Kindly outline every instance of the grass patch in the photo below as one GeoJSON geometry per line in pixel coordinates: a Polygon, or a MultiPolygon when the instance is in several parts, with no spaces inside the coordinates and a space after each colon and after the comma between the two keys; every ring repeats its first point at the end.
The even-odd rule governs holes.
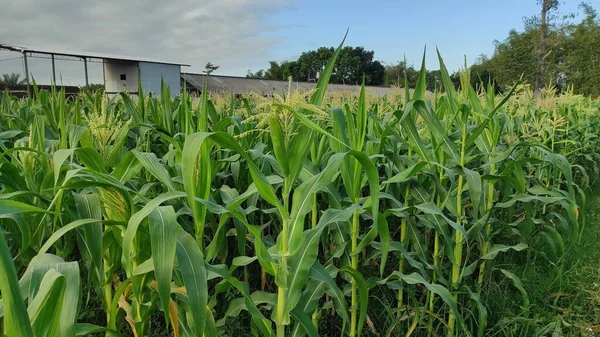
{"type": "Polygon", "coordinates": [[[585,209],[586,225],[581,242],[568,247],[563,257],[555,266],[551,266],[548,261],[542,258],[533,258],[530,263],[519,266],[511,266],[511,270],[520,277],[529,297],[530,305],[527,309],[523,307],[523,299],[510,280],[496,275],[487,286],[485,297],[489,312],[490,330],[486,336],[596,336],[600,334],[600,263],[600,211],[600,185],[596,185],[588,194],[588,202],[585,209]]]}

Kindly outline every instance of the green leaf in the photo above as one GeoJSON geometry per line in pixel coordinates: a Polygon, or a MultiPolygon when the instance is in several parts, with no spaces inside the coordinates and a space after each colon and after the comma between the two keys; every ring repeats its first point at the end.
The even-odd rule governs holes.
{"type": "Polygon", "coordinates": [[[474,212],[477,217],[480,213],[483,193],[482,190],[482,182],[481,175],[476,171],[471,170],[463,166],[463,171],[465,175],[467,181],[467,185],[469,189],[469,193],[474,212]]]}
{"type": "Polygon", "coordinates": [[[510,98],[514,93],[517,87],[521,84],[518,80],[513,86],[509,92],[505,95],[499,104],[494,107],[494,108],[483,122],[479,125],[467,136],[466,143],[467,147],[474,143],[476,138],[487,128],[489,123],[493,118],[494,116],[499,110],[510,98]]]}
{"type": "Polygon", "coordinates": [[[294,114],[297,119],[313,131],[314,131],[329,138],[335,142],[339,144],[345,148],[350,149],[350,146],[345,143],[341,140],[337,138],[312,121],[305,115],[299,112],[284,105],[274,103],[276,106],[287,109],[294,114]]]}
{"type": "Polygon", "coordinates": [[[8,336],[13,336],[34,337],[33,332],[19,284],[17,277],[17,273],[8,247],[2,232],[0,230],[0,274],[3,275],[0,279],[0,290],[2,294],[2,302],[4,310],[4,317],[3,322],[4,334],[8,336]]]}
{"type": "Polygon", "coordinates": [[[78,148],[75,152],[80,162],[87,168],[94,171],[102,173],[107,173],[104,160],[102,157],[95,149],[87,147],[78,148]]]}
{"type": "Polygon", "coordinates": [[[293,255],[289,258],[289,266],[291,271],[288,277],[288,281],[286,305],[286,312],[289,313],[297,305],[304,286],[308,277],[309,271],[317,259],[319,242],[321,234],[327,225],[337,222],[347,222],[359,208],[356,204],[344,210],[327,209],[321,217],[316,227],[312,229],[305,231],[302,236],[301,243],[301,248],[293,255]]]}
{"type": "Polygon", "coordinates": [[[294,191],[291,213],[290,214],[289,231],[288,248],[289,254],[295,254],[300,247],[301,243],[301,237],[304,225],[304,217],[311,211],[313,204],[313,196],[333,180],[337,173],[345,154],[334,154],[330,159],[326,167],[318,174],[314,176],[297,187],[294,191]]]}
{"type": "MultiPolygon", "coordinates": [[[[406,130],[408,137],[409,141],[409,145],[418,153],[421,158],[428,162],[433,162],[433,157],[430,150],[423,141],[420,135],[412,118],[404,118],[401,122],[401,126],[406,130]]],[[[411,108],[413,106],[412,102],[409,102],[411,108]]],[[[406,110],[410,109],[407,106],[406,110]]]]}
{"type": "Polygon", "coordinates": [[[46,210],[17,201],[11,200],[0,199],[0,216],[12,214],[24,213],[31,212],[48,213],[46,210]]]}
{"type": "MultiPolygon", "coordinates": [[[[210,143],[205,141],[210,134],[206,133],[196,133],[186,137],[182,153],[181,167],[184,189],[187,195],[189,207],[191,208],[194,219],[196,239],[202,247],[203,236],[206,214],[206,208],[201,204],[195,203],[195,198],[208,199],[210,194],[212,175],[212,168],[209,153],[212,147],[210,143]]],[[[204,116],[206,113],[205,103],[203,104],[204,116]]],[[[201,118],[208,118],[205,116],[201,118]]]]}
{"type": "Polygon", "coordinates": [[[462,325],[462,317],[459,312],[457,308],[457,303],[451,292],[446,288],[441,285],[433,283],[430,283],[423,278],[424,277],[417,273],[412,273],[408,275],[403,274],[397,271],[393,271],[393,276],[397,277],[403,281],[407,283],[412,285],[416,284],[420,284],[424,285],[427,289],[433,292],[439,296],[448,305],[455,316],[458,324],[459,330],[462,325]]]}
{"type": "Polygon", "coordinates": [[[514,286],[518,289],[522,296],[523,300],[523,310],[528,312],[529,308],[529,299],[528,294],[524,288],[522,282],[519,277],[514,274],[511,272],[504,269],[500,269],[501,272],[507,277],[512,280],[514,286]]]}
{"type": "Polygon", "coordinates": [[[521,243],[520,243],[512,246],[508,246],[500,244],[493,245],[484,256],[483,255],[480,259],[486,260],[490,260],[495,258],[500,252],[506,252],[509,250],[521,251],[528,248],[527,244],[521,243]]]}
{"type": "Polygon", "coordinates": [[[507,202],[497,203],[493,207],[502,208],[508,208],[514,205],[519,202],[528,203],[535,201],[539,202],[542,204],[549,204],[561,201],[568,201],[567,197],[548,197],[532,195],[522,194],[511,195],[507,202]]]}
{"type": "Polygon", "coordinates": [[[467,237],[467,233],[464,227],[447,217],[437,205],[431,202],[427,202],[413,206],[417,209],[426,214],[429,214],[435,216],[439,216],[443,218],[446,222],[448,224],[453,228],[458,231],[462,233],[464,237],[467,237]]]}
{"type": "Polygon", "coordinates": [[[329,60],[323,71],[320,76],[316,86],[316,91],[312,95],[310,101],[311,104],[320,105],[327,92],[327,88],[337,60],[340,54],[344,43],[348,33],[348,29],[341,43],[336,49],[334,53],[329,60]]]}
{"type": "Polygon", "coordinates": [[[65,290],[65,277],[61,273],[54,269],[47,270],[34,270],[32,278],[32,287],[35,287],[35,293],[30,292],[29,296],[30,300],[28,308],[28,312],[34,332],[36,336],[59,336],[59,325],[63,299],[62,297],[65,290]]]}
{"type": "Polygon", "coordinates": [[[413,107],[418,111],[420,116],[424,119],[425,123],[425,127],[435,136],[436,140],[441,143],[442,148],[445,152],[451,156],[455,163],[460,163],[460,156],[459,151],[457,147],[448,136],[444,128],[441,123],[432,110],[427,107],[424,101],[415,101],[413,107]]]}
{"type": "Polygon", "coordinates": [[[176,244],[176,231],[178,226],[175,212],[172,206],[161,206],[153,210],[149,215],[149,226],[150,240],[154,270],[154,274],[157,284],[158,294],[161,302],[166,324],[168,325],[169,319],[169,313],[170,291],[176,244]]]}
{"type": "Polygon", "coordinates": [[[66,159],[74,153],[75,149],[60,149],[55,152],[53,156],[54,176],[54,184],[56,187],[60,175],[60,171],[63,164],[66,159]]]}
{"type": "Polygon", "coordinates": [[[291,311],[291,314],[295,319],[303,328],[306,333],[311,337],[316,337],[320,336],[310,317],[303,311],[296,307],[295,309],[291,311]]]}
{"type": "Polygon", "coordinates": [[[207,315],[208,289],[206,272],[204,258],[197,244],[192,237],[192,236],[179,228],[177,235],[176,255],[183,281],[189,301],[193,323],[194,333],[195,336],[201,336],[204,334],[207,315]]]}
{"type": "Polygon", "coordinates": [[[117,179],[122,183],[125,183],[135,176],[141,171],[142,167],[142,163],[138,160],[136,156],[132,151],[128,151],[119,162],[112,172],[111,175],[117,179]]]}
{"type": "Polygon", "coordinates": [[[282,129],[278,118],[272,117],[268,117],[269,127],[269,133],[272,143],[273,147],[273,151],[283,173],[283,176],[286,177],[290,174],[289,165],[289,155],[287,152],[285,144],[285,140],[282,129]]]}
{"type": "MultiPolygon", "coordinates": [[[[197,157],[197,152],[203,142],[209,139],[220,145],[221,147],[233,150],[242,156],[245,160],[251,175],[261,197],[274,206],[277,207],[281,214],[286,217],[288,216],[287,212],[276,196],[274,188],[269,183],[267,179],[264,175],[252,161],[250,157],[232,136],[223,132],[216,132],[214,133],[198,133],[188,136],[184,145],[182,167],[182,171],[184,179],[184,185],[188,198],[188,202],[193,203],[196,185],[195,174],[196,168],[194,164],[197,157]]],[[[206,187],[204,183],[202,188],[206,188],[210,189],[210,186],[206,187]]]]}
{"type": "Polygon", "coordinates": [[[478,332],[477,337],[484,337],[485,329],[487,325],[487,318],[488,316],[486,307],[483,304],[481,298],[479,294],[474,292],[467,288],[468,291],[471,298],[476,304],[478,311],[478,332]]]}
{"type": "Polygon", "coordinates": [[[380,276],[382,277],[384,273],[386,265],[388,255],[390,248],[391,243],[391,239],[387,220],[384,215],[380,212],[377,221],[377,228],[381,242],[380,249],[382,256],[381,255],[380,272],[380,276]]]}
{"type": "Polygon", "coordinates": [[[245,306],[249,313],[251,314],[253,322],[263,334],[265,336],[270,337],[274,336],[271,325],[271,322],[265,318],[261,311],[256,306],[251,296],[247,285],[241,282],[237,279],[229,275],[228,269],[225,265],[224,268],[219,268],[206,264],[207,272],[210,273],[212,272],[237,289],[243,296],[245,306]]]}
{"type": "Polygon", "coordinates": [[[83,226],[86,225],[101,222],[97,219],[80,219],[72,222],[62,227],[53,233],[46,241],[39,251],[37,255],[46,253],[52,246],[57,241],[63,236],[70,231],[83,226]]]}
{"type": "MultiPolygon", "coordinates": [[[[301,126],[293,137],[290,143],[286,156],[289,156],[289,177],[286,179],[291,182],[296,181],[302,170],[306,161],[308,153],[310,150],[313,139],[313,132],[307,128],[301,126]],[[290,152],[295,155],[290,156],[290,152]]],[[[293,188],[290,183],[289,189],[293,188]]],[[[288,190],[283,192],[289,192],[288,190]]]]}
{"type": "MultiPolygon", "coordinates": [[[[374,226],[376,233],[379,225],[378,219],[379,213],[379,176],[376,167],[368,156],[362,152],[354,151],[349,151],[348,154],[356,158],[365,171],[369,185],[370,196],[369,197],[371,204],[371,213],[373,220],[374,226]]],[[[366,235],[358,245],[356,249],[352,254],[357,254],[368,245],[373,240],[373,236],[366,235]]],[[[388,252],[382,251],[382,264],[385,265],[385,258],[388,252]]],[[[385,239],[384,235],[383,239],[385,239]]]]}
{"type": "Polygon", "coordinates": [[[437,52],[440,68],[440,73],[442,80],[442,84],[446,95],[448,99],[448,104],[451,110],[451,114],[454,116],[457,112],[458,97],[457,96],[456,90],[444,62],[438,49],[436,47],[436,54],[437,52]]]}
{"type": "Polygon", "coordinates": [[[141,223],[147,216],[164,202],[174,199],[185,197],[185,193],[181,192],[167,192],[150,201],[140,210],[132,215],[128,223],[123,240],[122,263],[129,277],[133,274],[133,259],[136,253],[132,250],[133,242],[135,236],[138,228],[141,223]]]}
{"type": "MultiPolygon", "coordinates": [[[[89,279],[93,279],[96,286],[99,286],[103,280],[103,267],[102,252],[103,246],[102,223],[91,223],[83,226],[83,233],[79,233],[78,238],[78,246],[82,256],[86,262],[89,273],[89,279]]],[[[102,210],[98,194],[85,194],[73,193],[75,204],[79,214],[79,219],[96,219],[101,220],[102,216],[102,210]]]]}
{"type": "MultiPolygon", "coordinates": [[[[157,179],[171,191],[176,191],[172,179],[169,173],[165,167],[159,162],[159,160],[154,153],[149,153],[141,152],[134,150],[130,152],[137,158],[137,159],[145,169],[157,179]]],[[[208,199],[205,196],[204,199],[208,199]]]]}
{"type": "Polygon", "coordinates": [[[422,100],[426,99],[426,73],[427,73],[425,65],[426,53],[426,46],[423,51],[422,62],[419,74],[413,95],[413,100],[417,101],[418,100],[422,100]]]}
{"type": "Polygon", "coordinates": [[[383,184],[388,184],[405,182],[420,172],[422,168],[426,166],[429,163],[425,161],[420,161],[403,171],[395,175],[382,183],[383,184]]]}
{"type": "MultiPolygon", "coordinates": [[[[325,284],[323,283],[311,282],[307,285],[307,289],[303,292],[301,300],[296,308],[294,308],[294,311],[301,311],[305,313],[314,312],[317,308],[320,300],[325,293],[325,284]]],[[[302,323],[299,322],[294,325],[294,328],[291,334],[291,337],[300,337],[306,335],[306,329],[302,323]]],[[[343,335],[343,328],[342,333],[343,335]]]]}
{"type": "Polygon", "coordinates": [[[348,315],[347,302],[342,291],[338,286],[334,278],[338,271],[335,267],[329,265],[330,270],[333,269],[331,272],[321,265],[318,260],[312,265],[309,275],[311,279],[318,281],[325,285],[329,291],[328,292],[332,299],[336,308],[336,312],[343,318],[343,326],[345,329],[348,319],[348,315]]]}
{"type": "Polygon", "coordinates": [[[114,330],[104,327],[93,324],[87,323],[77,323],[75,327],[75,332],[77,337],[83,337],[92,334],[106,332],[110,336],[116,336],[120,337],[122,335],[114,330]]]}
{"type": "Polygon", "coordinates": [[[239,267],[240,266],[246,266],[257,260],[257,258],[256,256],[252,257],[244,256],[238,256],[233,258],[232,265],[233,266],[239,267]]]}

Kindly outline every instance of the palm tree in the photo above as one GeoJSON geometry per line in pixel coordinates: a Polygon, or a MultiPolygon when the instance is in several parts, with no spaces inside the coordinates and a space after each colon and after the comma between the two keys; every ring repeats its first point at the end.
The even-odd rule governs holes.
{"type": "Polygon", "coordinates": [[[8,86],[15,86],[22,85],[26,83],[26,79],[20,80],[19,81],[20,75],[19,73],[12,73],[10,74],[2,74],[2,78],[0,78],[0,84],[2,84],[8,86]]]}

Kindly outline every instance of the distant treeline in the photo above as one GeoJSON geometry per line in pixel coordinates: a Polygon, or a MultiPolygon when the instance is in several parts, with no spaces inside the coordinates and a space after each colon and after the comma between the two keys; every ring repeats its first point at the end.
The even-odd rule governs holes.
{"type": "MultiPolygon", "coordinates": [[[[376,86],[384,84],[385,68],[380,61],[374,60],[374,51],[368,51],[361,47],[353,47],[347,46],[342,49],[331,77],[331,83],[338,84],[360,84],[364,73],[366,85],[372,85],[376,86]]],[[[298,81],[307,82],[316,81],[323,70],[328,61],[333,55],[335,49],[332,47],[321,47],[321,48],[302,53],[296,61],[286,61],[279,63],[275,61],[271,61],[268,70],[260,70],[254,73],[248,71],[247,78],[257,78],[277,80],[286,80],[291,77],[293,81],[298,81]]]]}

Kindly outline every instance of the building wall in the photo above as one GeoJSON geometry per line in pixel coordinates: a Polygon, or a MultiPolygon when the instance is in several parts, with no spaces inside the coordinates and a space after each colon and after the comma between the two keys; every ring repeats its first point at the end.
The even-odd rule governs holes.
{"type": "Polygon", "coordinates": [[[165,82],[170,88],[171,96],[175,96],[180,94],[180,90],[181,73],[179,65],[162,64],[154,63],[139,62],[139,66],[143,92],[151,92],[155,94],[160,94],[161,90],[161,80],[165,82]]]}
{"type": "Polygon", "coordinates": [[[104,60],[104,68],[105,86],[107,94],[126,91],[129,92],[137,92],[138,88],[138,62],[130,61],[108,60],[104,60]],[[125,75],[125,80],[121,80],[121,75],[125,75]]]}

